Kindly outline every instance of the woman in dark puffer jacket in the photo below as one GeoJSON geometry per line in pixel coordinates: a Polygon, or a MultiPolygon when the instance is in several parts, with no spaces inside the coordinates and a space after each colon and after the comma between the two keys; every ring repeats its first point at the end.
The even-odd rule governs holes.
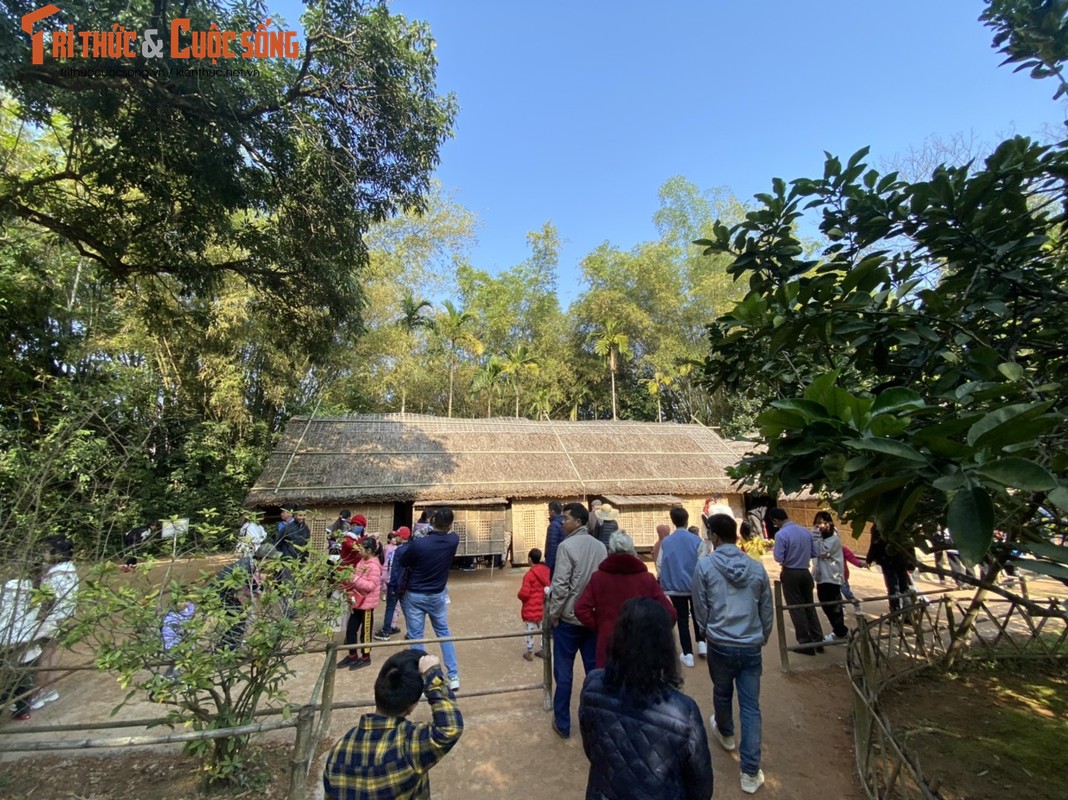
{"type": "Polygon", "coordinates": [[[612,637],[606,668],[592,671],[585,681],[580,700],[579,719],[584,750],[590,762],[586,794],[586,800],[710,800],[713,789],[713,774],[706,732],[699,707],[694,700],[676,689],[681,683],[670,615],[658,602],[647,598],[632,598],[624,604],[612,637]]]}

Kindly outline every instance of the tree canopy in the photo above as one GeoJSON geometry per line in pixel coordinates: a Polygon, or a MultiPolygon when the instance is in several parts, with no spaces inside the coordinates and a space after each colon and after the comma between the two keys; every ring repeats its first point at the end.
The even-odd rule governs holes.
{"type": "MultiPolygon", "coordinates": [[[[35,66],[19,20],[37,5],[21,0],[4,5],[0,47],[6,55],[0,68],[0,88],[9,97],[4,110],[17,120],[16,136],[48,142],[31,165],[6,162],[0,189],[0,215],[57,236],[114,282],[159,275],[173,279],[180,291],[197,292],[217,288],[226,275],[236,275],[255,288],[342,314],[360,299],[359,272],[368,259],[363,237],[371,225],[401,210],[420,209],[441,143],[450,134],[455,108],[454,99],[436,94],[433,43],[427,26],[390,14],[384,2],[311,2],[302,19],[307,35],[299,57],[244,60],[238,75],[204,79],[172,55],[149,61],[139,54],[116,65],[129,68],[122,77],[84,77],[69,68],[80,63],[49,58],[35,66]]],[[[213,0],[180,6],[137,0],[130,2],[69,0],[60,12],[37,23],[40,28],[106,30],[117,23],[132,31],[167,30],[173,17],[188,16],[192,29],[254,30],[270,16],[264,4],[213,0]]]]}
{"type": "MultiPolygon", "coordinates": [[[[704,367],[710,386],[731,390],[754,385],[773,402],[757,419],[766,451],[748,458],[740,475],[791,493],[804,487],[829,494],[857,529],[871,519],[893,540],[916,542],[926,526],[946,519],[966,560],[975,563],[989,551],[997,528],[1039,557],[1029,567],[1067,578],[1063,553],[1049,543],[1048,517],[1068,514],[1068,459],[1065,455],[1065,397],[1068,386],[1068,254],[1064,232],[1068,198],[1068,141],[1048,145],[1018,136],[1000,144],[981,164],[937,168],[927,180],[908,182],[868,167],[865,148],[844,162],[828,154],[822,178],[773,181],[771,192],[757,196],[763,205],[734,227],[716,224],[713,236],[700,241],[708,253],[733,255],[730,273],[749,288],[745,297],[710,329],[711,345],[704,367]],[[814,214],[827,245],[810,256],[797,234],[805,214],[814,214]]],[[[996,43],[1012,42],[1010,60],[1043,65],[1032,74],[1060,76],[1060,50],[1026,45],[1037,40],[1018,29],[1037,8],[1035,3],[991,3],[985,18],[997,32],[996,43]]],[[[1064,8],[1059,10],[1058,30],[1065,28],[1064,8]]]]}

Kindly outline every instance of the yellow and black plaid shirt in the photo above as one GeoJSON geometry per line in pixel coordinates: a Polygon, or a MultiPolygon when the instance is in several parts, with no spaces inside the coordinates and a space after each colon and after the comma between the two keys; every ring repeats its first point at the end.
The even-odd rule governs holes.
{"type": "Polygon", "coordinates": [[[441,760],[457,742],[463,732],[463,720],[458,706],[439,669],[435,669],[425,676],[425,691],[432,710],[433,723],[413,723],[402,717],[388,717],[373,713],[364,714],[357,725],[341,738],[330,753],[323,775],[326,797],[332,800],[393,800],[401,798],[415,800],[430,800],[429,770],[441,760]]]}

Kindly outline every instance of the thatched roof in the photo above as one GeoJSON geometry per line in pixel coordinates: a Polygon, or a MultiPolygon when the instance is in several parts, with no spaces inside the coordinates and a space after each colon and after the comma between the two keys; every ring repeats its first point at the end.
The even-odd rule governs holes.
{"type": "Polygon", "coordinates": [[[285,501],[316,505],[417,500],[454,501],[501,497],[508,499],[597,495],[703,495],[730,490],[732,484],[724,470],[738,461],[736,453],[712,430],[702,426],[667,423],[534,421],[521,419],[451,419],[413,415],[358,415],[323,418],[294,417],[246,500],[247,507],[268,507],[285,501]]]}

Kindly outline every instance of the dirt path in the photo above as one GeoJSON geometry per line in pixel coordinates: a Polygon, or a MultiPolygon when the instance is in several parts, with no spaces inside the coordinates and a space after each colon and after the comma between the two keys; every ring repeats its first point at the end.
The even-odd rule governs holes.
{"type": "MultiPolygon", "coordinates": [[[[529,800],[562,800],[583,797],[587,766],[578,735],[565,742],[554,736],[540,690],[472,697],[471,693],[540,682],[542,663],[522,660],[522,638],[457,643],[462,683],[461,704],[466,720],[466,732],[457,747],[432,773],[433,796],[441,800],[476,800],[516,796],[529,800]]],[[[783,800],[806,800],[815,796],[859,800],[864,796],[855,775],[844,648],[829,648],[826,654],[797,663],[789,674],[781,671],[774,638],[765,652],[761,703],[764,721],[762,765],[768,780],[760,793],[783,800]]],[[[452,573],[450,622],[456,635],[518,631],[519,603],[515,597],[524,569],[452,573]]],[[[64,770],[67,780],[25,795],[10,778],[28,764],[0,765],[0,797],[96,798],[135,797],[144,786],[146,770],[162,769],[161,747],[147,751],[118,753],[101,788],[70,785],[70,768],[64,770]],[[145,766],[136,770],[122,766],[133,758],[145,766]]],[[[51,725],[107,719],[123,693],[110,676],[83,671],[58,683],[61,699],[36,712],[31,723],[5,722],[0,731],[6,734],[20,725],[51,725]]],[[[740,798],[737,760],[713,743],[711,747],[716,780],[715,798],[740,798]]],[[[376,669],[339,673],[336,700],[370,700],[376,669]]],[[[309,697],[323,658],[309,655],[295,660],[298,675],[288,688],[294,703],[309,697]]],[[[697,700],[706,718],[711,714],[711,682],[702,659],[695,669],[684,669],[685,691],[697,700]]],[[[122,720],[157,716],[161,707],[145,702],[134,702],[115,715],[122,720]]],[[[359,711],[337,711],[331,735],[335,739],[356,721],[359,711]]],[[[188,796],[189,781],[174,780],[185,788],[170,792],[160,786],[152,786],[153,800],[175,800],[188,796]]],[[[860,594],[874,595],[881,582],[875,572],[861,574],[855,584],[860,594]]],[[[32,739],[89,738],[85,731],[34,735],[32,739]]],[[[67,765],[89,751],[68,751],[44,759],[63,759],[67,765]]],[[[137,735],[146,731],[125,729],[100,733],[109,736],[137,735]]],[[[283,731],[272,738],[291,742],[292,732],[283,731]]],[[[429,719],[426,707],[417,710],[417,718],[429,719]]],[[[280,796],[273,789],[259,798],[280,796]]],[[[312,769],[314,777],[321,772],[321,763],[312,769]]],[[[52,770],[36,770],[38,779],[52,770]]],[[[308,786],[317,787],[319,778],[313,777],[308,786]]],[[[577,687],[572,707],[577,715],[577,687]]],[[[579,665],[575,683],[582,679],[579,665]]],[[[773,576],[778,570],[768,561],[773,576]]]]}

